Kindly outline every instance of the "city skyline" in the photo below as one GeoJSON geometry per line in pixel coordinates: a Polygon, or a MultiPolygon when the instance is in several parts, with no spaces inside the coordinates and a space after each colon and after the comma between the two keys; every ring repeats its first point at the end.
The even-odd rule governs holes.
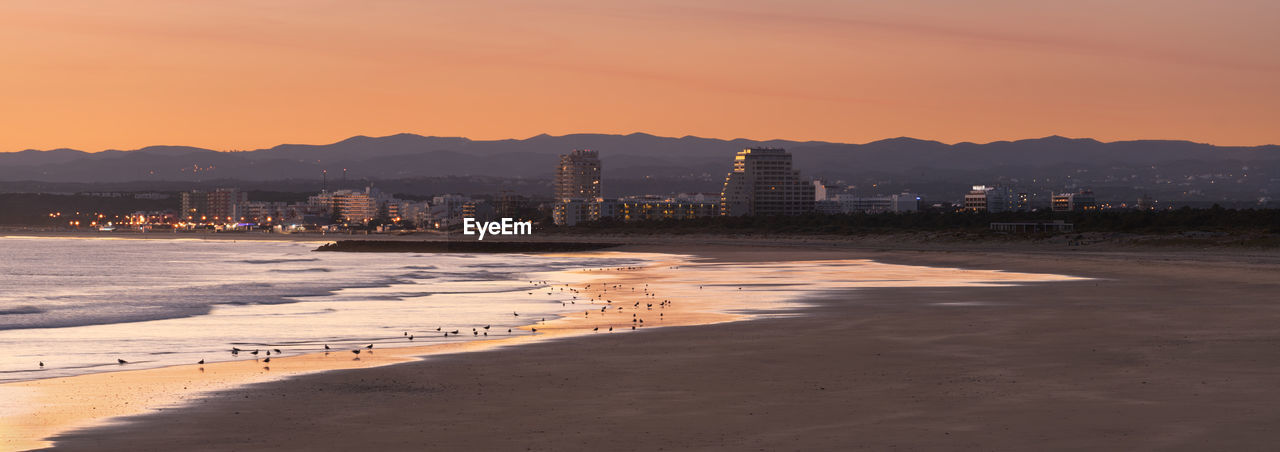
{"type": "Polygon", "coordinates": [[[190,6],[138,0],[114,4],[10,2],[0,7],[1,53],[10,69],[0,76],[0,88],[11,107],[0,112],[0,151],[31,149],[131,149],[151,145],[189,145],[223,150],[260,148],[288,142],[321,143],[352,136],[408,132],[487,139],[582,132],[623,133],[642,131],[659,135],[864,142],[901,135],[953,143],[984,142],[1059,134],[1110,141],[1137,139],[1185,139],[1222,145],[1277,144],[1280,58],[1271,50],[1280,40],[1268,25],[1278,6],[1254,0],[1207,5],[1189,1],[1054,5],[989,1],[959,5],[936,1],[851,6],[810,0],[790,8],[772,3],[646,4],[559,1],[535,6],[494,0],[464,5],[223,2],[190,6]]]}

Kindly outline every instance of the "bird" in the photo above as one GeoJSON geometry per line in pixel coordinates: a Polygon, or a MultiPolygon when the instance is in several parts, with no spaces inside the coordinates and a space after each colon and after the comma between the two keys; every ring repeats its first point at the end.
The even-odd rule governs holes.
{"type": "Polygon", "coordinates": [[[205,364],[205,360],[204,359],[200,359],[202,360],[198,361],[198,364],[202,365],[205,364]]]}
{"type": "Polygon", "coordinates": [[[518,317],[519,315],[518,313],[514,312],[513,311],[513,316],[514,316],[518,317]]]}
{"type": "Polygon", "coordinates": [[[598,331],[598,329],[600,328],[597,327],[593,328],[593,331],[598,331]]]}
{"type": "Polygon", "coordinates": [[[269,363],[271,359],[272,358],[268,357],[263,360],[264,363],[269,363]]]}
{"type": "Polygon", "coordinates": [[[326,350],[330,350],[330,346],[326,344],[324,346],[325,351],[326,350]]]}
{"type": "Polygon", "coordinates": [[[453,334],[455,335],[459,334],[459,332],[458,330],[454,330],[449,334],[453,334]]]}
{"type": "Polygon", "coordinates": [[[127,364],[127,361],[126,361],[122,359],[117,359],[118,363],[119,364],[124,365],[122,364],[127,364]]]}
{"type": "Polygon", "coordinates": [[[274,352],[279,355],[280,354],[282,354],[282,351],[279,349],[274,349],[274,352]]]}
{"type": "Polygon", "coordinates": [[[441,331],[441,327],[439,327],[435,330],[438,332],[441,331]]]}
{"type": "Polygon", "coordinates": [[[365,347],[367,349],[372,349],[374,346],[374,344],[370,344],[365,347]]]}
{"type": "Polygon", "coordinates": [[[487,325],[482,328],[486,330],[490,329],[490,325],[487,325]]]}
{"type": "Polygon", "coordinates": [[[43,362],[41,360],[39,363],[39,367],[43,368],[45,366],[43,362]]]}
{"type": "Polygon", "coordinates": [[[408,336],[408,340],[413,341],[414,337],[415,336],[412,335],[408,336]]]}
{"type": "Polygon", "coordinates": [[[536,333],[537,331],[537,329],[535,328],[531,328],[532,332],[536,333]]]}
{"type": "Polygon", "coordinates": [[[352,352],[354,354],[358,355],[362,352],[358,349],[353,349],[352,352]]]}
{"type": "Polygon", "coordinates": [[[259,354],[259,350],[255,350],[249,353],[256,356],[257,355],[259,354]]]}
{"type": "Polygon", "coordinates": [[[610,326],[608,331],[612,332],[613,331],[613,327],[611,326],[610,326]]]}

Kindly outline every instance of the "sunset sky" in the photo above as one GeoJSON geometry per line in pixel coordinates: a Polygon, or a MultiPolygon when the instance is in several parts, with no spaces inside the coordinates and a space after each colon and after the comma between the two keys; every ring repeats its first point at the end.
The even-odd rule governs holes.
{"type": "Polygon", "coordinates": [[[473,0],[464,2],[279,0],[227,1],[120,0],[110,1],[6,1],[0,4],[0,151],[68,147],[91,151],[162,144],[199,146],[222,150],[263,148],[282,143],[328,143],[354,135],[418,134],[493,139],[585,132],[860,142],[905,135],[948,142],[1031,138],[1055,134],[1109,140],[1160,138],[1234,145],[1280,144],[1280,2],[1266,0],[996,1],[763,1],[473,0]]]}

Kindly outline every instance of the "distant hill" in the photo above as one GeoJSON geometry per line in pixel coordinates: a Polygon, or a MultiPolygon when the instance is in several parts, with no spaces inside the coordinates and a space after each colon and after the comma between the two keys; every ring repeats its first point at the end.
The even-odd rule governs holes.
{"type": "MultiPolygon", "coordinates": [[[[548,179],[556,166],[558,154],[583,147],[600,151],[606,180],[683,180],[679,187],[717,191],[736,151],[747,147],[766,146],[787,148],[794,154],[796,167],[806,175],[884,190],[909,189],[919,191],[934,184],[1013,183],[1057,179],[1048,185],[1070,187],[1082,179],[1066,181],[1073,174],[1109,174],[1096,182],[1119,181],[1138,191],[1165,179],[1180,184],[1191,176],[1199,193],[1196,170],[1234,182],[1236,172],[1251,178],[1230,195],[1248,200],[1280,191],[1280,146],[1230,147],[1182,141],[1139,141],[1103,142],[1054,136],[1029,140],[950,144],[902,137],[861,144],[786,141],[726,140],[692,137],[670,138],[638,133],[628,135],[576,134],[561,136],[540,135],[525,139],[485,140],[403,134],[381,137],[357,136],[327,145],[288,144],[246,152],[223,152],[184,146],[153,146],[135,150],[89,153],[68,149],[0,153],[0,181],[80,183],[243,181],[318,180],[325,169],[331,182],[341,177],[344,167],[349,180],[383,180],[462,176],[533,179],[548,179]]],[[[1150,188],[1192,193],[1183,186],[1150,188]]],[[[634,190],[648,190],[642,183],[634,190]]]]}

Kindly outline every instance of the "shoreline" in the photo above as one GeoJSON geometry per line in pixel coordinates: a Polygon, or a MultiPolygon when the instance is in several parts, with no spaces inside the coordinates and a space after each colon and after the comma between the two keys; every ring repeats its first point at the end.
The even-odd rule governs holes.
{"type": "MultiPolygon", "coordinates": [[[[537,385],[505,382],[495,375],[492,366],[483,365],[487,361],[512,362],[508,375],[540,374],[541,378],[552,378],[552,375],[574,375],[572,379],[582,383],[585,376],[564,373],[581,373],[585,375],[608,374],[621,378],[617,371],[634,371],[638,375],[654,378],[661,371],[683,372],[663,364],[635,367],[650,360],[668,361],[684,359],[696,348],[726,350],[724,347],[770,347],[772,342],[759,342],[761,338],[781,331],[795,329],[795,324],[816,325],[819,328],[827,328],[832,319],[827,318],[831,311],[841,315],[839,321],[866,326],[868,320],[849,320],[843,311],[850,308],[843,305],[848,296],[868,300],[877,298],[900,298],[923,292],[924,296],[937,297],[940,292],[957,299],[933,303],[933,308],[946,310],[1006,310],[1015,305],[1018,310],[1027,310],[1028,306],[1018,306],[1020,302],[994,303],[989,300],[995,293],[1004,293],[1005,297],[1013,293],[1032,293],[1053,300],[1078,303],[1083,301],[1081,296],[1070,296],[1071,290],[1089,291],[1087,282],[1041,284],[1026,284],[1016,287],[946,289],[946,288],[882,288],[882,289],[860,289],[860,291],[844,291],[814,298],[812,306],[806,307],[804,315],[769,318],[730,324],[704,325],[698,328],[664,328],[647,332],[640,337],[605,337],[580,342],[578,338],[525,344],[517,350],[504,346],[493,350],[433,356],[428,360],[377,368],[304,375],[268,383],[251,384],[236,391],[212,394],[211,397],[201,398],[198,404],[163,410],[164,412],[128,419],[126,423],[70,432],[55,438],[57,448],[132,449],[131,444],[141,436],[144,439],[139,444],[153,448],[193,447],[196,444],[209,448],[287,448],[289,430],[268,436],[263,443],[254,438],[219,438],[216,443],[205,444],[215,432],[200,425],[212,422],[212,425],[233,426],[243,422],[241,413],[252,416],[245,418],[266,421],[262,418],[283,415],[276,408],[252,401],[276,393],[288,393],[288,397],[305,396],[288,404],[307,408],[307,410],[355,410],[360,416],[375,416],[382,424],[365,426],[373,432],[388,433],[392,438],[400,438],[409,442],[387,443],[388,439],[357,433],[356,438],[391,448],[392,444],[410,444],[418,435],[406,432],[394,425],[396,417],[388,417],[400,408],[361,407],[360,394],[381,399],[389,394],[408,394],[416,403],[434,403],[439,401],[424,401],[421,397],[447,397],[449,401],[455,398],[472,402],[490,403],[491,406],[512,408],[511,403],[547,403],[537,393],[525,393],[537,385]],[[494,397],[475,397],[449,390],[449,388],[466,387],[469,378],[484,379],[484,388],[506,387],[506,394],[518,401],[494,400],[494,397]],[[611,359],[584,366],[584,362],[555,362],[571,356],[581,356],[587,350],[613,350],[611,347],[621,348],[620,354],[628,358],[622,361],[611,359]],[[340,396],[338,401],[316,400],[316,394],[294,389],[294,384],[326,393],[328,396],[340,396]],[[353,393],[334,392],[334,384],[346,382],[338,388],[357,388],[366,382],[380,382],[377,388],[352,389],[353,393]],[[467,372],[465,376],[442,373],[438,366],[464,366],[467,372]],[[147,433],[162,425],[167,433],[148,439],[147,433]],[[427,388],[398,390],[404,385],[417,388],[416,382],[435,382],[427,388]],[[231,406],[238,407],[236,416],[223,409],[231,406]],[[701,347],[687,348],[686,343],[700,343],[701,347]],[[546,361],[549,356],[562,356],[561,359],[546,361]],[[648,348],[656,346],[668,356],[648,348]],[[610,344],[594,343],[602,338],[610,344]],[[241,394],[249,400],[241,400],[241,394]],[[356,407],[345,403],[357,403],[356,407]]],[[[848,248],[810,243],[800,247],[754,247],[752,251],[720,246],[681,247],[713,262],[769,262],[785,255],[789,259],[867,258],[902,264],[956,266],[956,268],[1044,271],[1044,273],[1079,274],[1096,279],[1092,287],[1121,286],[1130,297],[1133,287],[1149,287],[1153,273],[1199,263],[1213,280],[1230,280],[1231,283],[1242,284],[1256,279],[1260,275],[1275,274],[1280,269],[1280,258],[1274,254],[1259,254],[1251,257],[1207,252],[1178,252],[1178,254],[1149,254],[1149,252],[1114,252],[1114,254],[1060,254],[1059,259],[1047,259],[1051,254],[1022,254],[1016,251],[956,252],[849,250],[848,248]],[[1129,261],[1130,266],[1115,266],[1129,261]],[[1067,273],[1063,270],[1073,270],[1074,273],[1067,273]]],[[[475,441],[492,447],[530,446],[511,435],[499,435],[500,438],[477,437],[475,429],[462,428],[458,422],[429,413],[421,414],[453,427],[442,432],[440,429],[426,429],[426,432],[435,432],[431,444],[444,435],[444,445],[462,447],[475,441]]],[[[547,444],[576,444],[577,436],[524,415],[509,414],[498,423],[519,429],[528,425],[543,425],[543,437],[555,431],[562,442],[543,443],[540,448],[562,448],[547,446],[547,444]]],[[[723,364],[718,356],[705,355],[706,351],[693,354],[710,363],[680,361],[694,369],[708,370],[713,361],[723,364]]],[[[893,444],[928,444],[929,447],[954,447],[952,443],[916,442],[911,436],[889,435],[885,438],[896,438],[893,444]]],[[[581,400],[561,401],[564,406],[553,411],[566,416],[564,410],[590,410],[594,403],[583,403],[581,400]]],[[[658,389],[665,386],[630,378],[630,382],[639,385],[641,393],[659,394],[670,389],[658,389]]],[[[876,302],[891,315],[920,309],[920,306],[893,308],[892,303],[876,302]]],[[[743,383],[728,375],[699,376],[699,378],[723,384],[727,382],[743,383]]],[[[678,447],[675,438],[705,438],[705,434],[681,430],[682,435],[672,434],[671,447],[678,447]]],[[[662,246],[634,245],[622,249],[631,252],[658,252],[662,246]]],[[[736,399],[724,400],[714,390],[708,394],[690,394],[691,399],[706,396],[725,403],[736,399]]],[[[793,360],[776,352],[764,353],[768,360],[793,360]]],[[[341,438],[327,438],[338,442],[325,444],[358,447],[341,438]]],[[[974,428],[969,436],[976,444],[991,444],[991,440],[974,440],[973,433],[983,432],[974,428]]],[[[878,388],[901,387],[902,383],[879,382],[878,388]]],[[[831,437],[823,442],[809,442],[810,446],[832,446],[831,437]]],[[[681,403],[667,400],[657,404],[665,409],[681,403]]],[[[553,393],[563,397],[568,389],[559,384],[553,393]]],[[[629,416],[627,423],[654,424],[629,416]]],[[[1097,446],[1110,443],[1076,443],[1078,446],[1097,446]]],[[[1187,286],[1188,280],[1174,280],[1175,286],[1187,286]]],[[[804,347],[791,353],[813,355],[813,351],[804,352],[804,347]]],[[[595,444],[605,439],[587,435],[596,441],[581,444],[595,444]]],[[[835,438],[849,439],[849,434],[835,434],[835,438]]],[[[789,397],[797,396],[793,389],[784,392],[789,397]]],[[[612,403],[622,402],[612,397],[603,398],[612,403]]],[[[895,366],[912,367],[911,365],[895,361],[895,366]]],[[[922,337],[936,337],[937,332],[923,334],[922,337]]],[[[787,411],[794,407],[780,401],[787,411]]],[[[864,442],[885,447],[887,443],[864,442]]],[[[923,318],[922,323],[939,327],[923,318]]],[[[832,334],[849,334],[844,329],[832,334]]],[[[880,311],[873,319],[887,314],[880,311]]],[[[732,402],[741,407],[742,399],[732,402]]],[[[484,423],[495,423],[494,419],[486,419],[484,423]]],[[[625,438],[640,440],[633,434],[625,438]]],[[[543,380],[543,383],[553,384],[553,380],[543,380]]],[[[807,343],[819,340],[806,338],[807,343]]],[[[1274,282],[1265,288],[1275,288],[1274,282]]],[[[773,400],[773,397],[753,396],[773,400]]],[[[287,419],[297,419],[297,413],[287,419]]],[[[960,353],[960,356],[969,355],[969,352],[960,353]]],[[[996,442],[996,444],[1011,444],[1006,442],[996,442]]],[[[755,366],[739,362],[739,365],[755,366]]],[[[1252,293],[1257,296],[1257,288],[1252,293]]]]}
{"type": "MultiPolygon", "coordinates": [[[[1280,253],[1276,234],[1247,234],[1239,236],[1196,233],[1141,234],[1098,232],[1081,232],[1042,236],[1013,234],[979,234],[961,231],[931,231],[871,232],[835,235],[811,234],[733,233],[664,233],[659,231],[650,233],[556,232],[539,232],[526,236],[493,236],[480,243],[602,243],[654,247],[709,244],[778,247],[807,247],[824,245],[849,249],[870,250],[953,251],[987,252],[997,250],[1058,253],[1131,252],[1169,253],[1186,252],[1252,253],[1280,253]]],[[[19,228],[0,228],[0,237],[82,238],[157,240],[254,240],[329,243],[341,241],[458,243],[479,242],[475,236],[465,236],[459,232],[419,231],[408,233],[316,233],[214,232],[210,231],[164,232],[116,231],[111,232],[30,230],[19,228]]]]}
{"type": "MultiPolygon", "coordinates": [[[[202,394],[223,392],[249,384],[280,381],[299,376],[345,369],[365,369],[398,363],[415,362],[457,352],[482,350],[597,333],[586,329],[591,326],[612,331],[615,326],[626,332],[627,318],[606,321],[591,319],[591,310],[583,318],[563,317],[526,326],[522,330],[537,328],[538,336],[522,336],[461,343],[379,349],[371,356],[362,353],[360,362],[335,361],[325,353],[313,353],[274,359],[268,368],[259,370],[257,360],[212,363],[198,368],[194,365],[105,373],[13,384],[10,388],[25,388],[49,393],[37,404],[59,408],[20,416],[11,416],[10,425],[23,426],[29,433],[43,428],[48,434],[26,435],[42,437],[74,427],[86,427],[100,424],[100,420],[144,413],[152,410],[167,411],[184,406],[178,403],[201,400],[202,394]],[[138,392],[144,388],[147,393],[158,394],[141,400],[118,397],[119,393],[138,392]],[[67,392],[83,386],[99,387],[98,393],[88,394],[67,392]],[[67,404],[68,399],[76,399],[77,403],[67,404]],[[49,389],[68,385],[62,389],[49,389]]],[[[750,309],[760,310],[770,306],[719,302],[700,302],[691,294],[682,294],[680,303],[658,308],[663,311],[656,325],[650,317],[650,326],[671,327],[715,324],[771,315],[767,312],[750,313],[750,309]]],[[[655,261],[641,270],[613,272],[577,272],[593,281],[608,279],[614,283],[664,287],[663,280],[679,276],[675,270],[688,262],[684,256],[666,254],[667,261],[655,261]]],[[[983,273],[984,280],[1020,279],[1026,276],[983,273]]],[[[608,295],[620,302],[635,298],[634,292],[608,295]]],[[[600,287],[591,288],[594,283],[574,284],[585,294],[600,287]]],[[[652,316],[652,308],[637,307],[640,313],[652,316]]],[[[957,285],[940,277],[936,284],[957,285]]],[[[21,447],[36,447],[43,443],[34,442],[21,447]]],[[[597,303],[602,309],[617,306],[597,303]]],[[[344,358],[348,350],[334,352],[344,358]]],[[[604,298],[605,293],[595,293],[595,297],[604,298]]],[[[637,306],[646,299],[636,299],[637,306]]]]}

